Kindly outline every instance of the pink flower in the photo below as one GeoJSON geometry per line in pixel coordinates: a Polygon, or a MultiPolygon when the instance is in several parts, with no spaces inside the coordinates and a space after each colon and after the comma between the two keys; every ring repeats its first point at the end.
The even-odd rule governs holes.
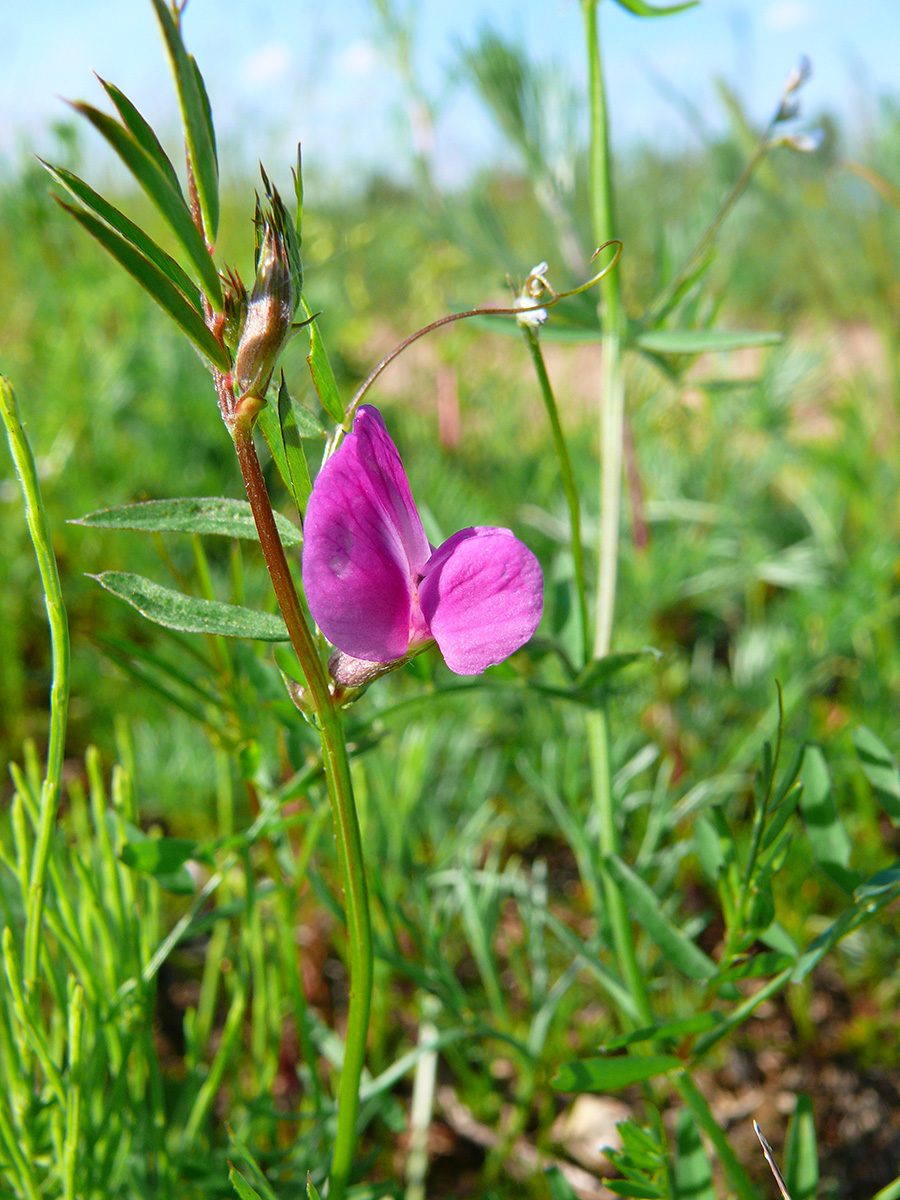
{"type": "Polygon", "coordinates": [[[435,640],[450,670],[463,675],[478,674],[509,656],[532,636],[542,615],[542,573],[534,554],[506,528],[474,527],[459,531],[434,550],[427,541],[398,452],[376,407],[359,407],[352,430],[319,473],[309,501],[304,525],[303,578],[309,608],[320,630],[339,651],[367,663],[392,663],[435,640]]]}

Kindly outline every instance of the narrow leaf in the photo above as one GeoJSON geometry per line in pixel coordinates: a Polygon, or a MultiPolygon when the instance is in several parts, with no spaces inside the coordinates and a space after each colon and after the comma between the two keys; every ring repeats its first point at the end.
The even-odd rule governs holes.
{"type": "Polygon", "coordinates": [[[293,419],[297,427],[299,437],[303,439],[323,439],[327,436],[325,428],[317,416],[307,407],[292,397],[292,407],[293,419]]]}
{"type": "Polygon", "coordinates": [[[646,647],[636,651],[607,654],[601,658],[592,660],[579,675],[577,682],[578,689],[584,692],[591,692],[599,688],[624,669],[634,663],[651,659],[658,662],[661,656],[659,651],[651,647],[646,647]]]}
{"type": "Polygon", "coordinates": [[[769,822],[766,827],[761,849],[765,850],[774,844],[793,815],[801,798],[802,785],[791,789],[775,811],[775,815],[769,822]]]}
{"type": "Polygon", "coordinates": [[[278,397],[278,419],[282,434],[290,480],[290,489],[301,515],[305,512],[306,505],[312,489],[312,484],[294,407],[282,374],[278,397]]]}
{"type": "Polygon", "coordinates": [[[72,106],[90,121],[112,147],[159,210],[182,245],[200,275],[210,302],[217,311],[221,311],[223,300],[220,279],[214,262],[180,191],[173,187],[167,175],[126,129],[106,114],[83,102],[77,102],[72,106]]]}
{"type": "Polygon", "coordinates": [[[61,205],[120,263],[174,321],[208,360],[221,370],[228,371],[231,365],[223,349],[213,336],[196,310],[165,274],[119,234],[88,212],[59,201],[61,205]]]}
{"type": "Polygon", "coordinates": [[[718,880],[719,874],[725,867],[726,861],[720,836],[713,823],[706,816],[701,816],[695,821],[693,839],[698,859],[703,870],[710,882],[714,883],[718,880]]]}
{"type": "MultiPolygon", "coordinates": [[[[312,487],[307,461],[301,439],[304,435],[297,420],[298,408],[291,399],[282,376],[277,405],[268,404],[260,412],[257,422],[268,444],[285,486],[293,497],[302,519],[312,487]]],[[[321,431],[321,427],[307,410],[300,410],[309,416],[309,422],[302,417],[304,428],[314,428],[321,431]]]]}
{"type": "Polygon", "coordinates": [[[292,171],[296,204],[296,212],[295,229],[298,248],[302,243],[303,196],[302,162],[301,149],[298,143],[297,164],[296,170],[292,171]]]}
{"type": "Polygon", "coordinates": [[[716,1200],[716,1193],[713,1186],[711,1164],[702,1142],[696,1122],[691,1112],[686,1108],[679,1113],[676,1130],[677,1153],[674,1173],[675,1179],[674,1200],[716,1200]]]}
{"type": "Polygon", "coordinates": [[[867,778],[878,796],[886,813],[893,824],[900,825],[900,769],[895,758],[881,740],[868,728],[860,726],[852,734],[853,743],[867,778]]]}
{"type": "Polygon", "coordinates": [[[849,868],[851,845],[850,837],[838,814],[832,793],[830,778],[824,757],[818,747],[808,746],[804,758],[801,776],[803,785],[800,807],[814,857],[824,872],[846,892],[852,893],[861,881],[861,875],[849,868]]]}
{"type": "Polygon", "coordinates": [[[558,1075],[550,1084],[555,1090],[569,1092],[612,1092],[675,1070],[683,1066],[682,1061],[674,1055],[650,1055],[586,1059],[563,1064],[558,1075]]]}
{"type": "MultiPolygon", "coordinates": [[[[761,941],[777,953],[795,959],[799,953],[799,948],[791,935],[777,921],[773,921],[768,928],[761,932],[759,936],[761,941]]],[[[775,968],[771,973],[776,973],[782,968],[775,968]]]]}
{"type": "Polygon", "coordinates": [[[784,1177],[787,1190],[792,1200],[815,1200],[818,1188],[818,1152],[815,1126],[811,1102],[807,1095],[801,1094],[797,1099],[797,1104],[789,1125],[785,1153],[784,1177]]]}
{"type": "Polygon", "coordinates": [[[621,1049],[631,1045],[647,1041],[655,1041],[677,1039],[713,1028],[721,1022],[722,1018],[718,1012],[707,1011],[695,1014],[690,1017],[650,1027],[646,1027],[621,1036],[604,1043],[603,1049],[607,1051],[621,1049]]]}
{"type": "Polygon", "coordinates": [[[125,653],[107,639],[100,639],[104,652],[115,663],[129,679],[158,696],[167,704],[184,713],[200,724],[215,728],[217,724],[204,709],[192,703],[178,694],[168,685],[159,681],[153,674],[139,666],[125,653]]]}
{"type": "Polygon", "coordinates": [[[690,978],[705,981],[716,974],[716,965],[700,948],[673,925],[663,913],[653,890],[629,866],[616,856],[607,856],[604,860],[605,866],[621,891],[634,918],[661,950],[670,964],[690,978]]]}
{"type": "Polygon", "coordinates": [[[124,600],[153,622],[182,632],[212,634],[223,636],[247,638],[264,641],[288,641],[288,634],[281,617],[239,606],[188,596],[131,573],[106,572],[94,577],[107,590],[124,600]]]}
{"type": "Polygon", "coordinates": [[[150,125],[126,96],[114,85],[98,76],[99,81],[116,107],[123,122],[137,142],[154,161],[169,181],[173,189],[183,198],[181,185],[173,165],[150,125]]]}
{"type": "MultiPolygon", "coordinates": [[[[90,527],[127,529],[151,532],[178,532],[219,535],[257,541],[257,532],[250,504],[245,501],[214,497],[150,501],[96,511],[69,522],[90,527]]],[[[275,513],[275,520],[284,545],[301,545],[302,537],[296,526],[279,513],[275,513]]]]}
{"type": "Polygon", "coordinates": [[[283,435],[277,411],[272,403],[267,403],[259,412],[256,422],[257,428],[262,432],[286,489],[291,492],[291,481],[283,435]]]}
{"type": "Polygon", "coordinates": [[[259,1193],[252,1187],[236,1169],[232,1166],[229,1172],[229,1179],[240,1200],[261,1200],[259,1193]]]}
{"type": "Polygon", "coordinates": [[[338,423],[343,423],[345,417],[344,410],[333,373],[317,323],[306,301],[305,297],[301,297],[301,304],[309,324],[310,348],[307,360],[317,394],[324,410],[338,423]]]}
{"type": "Polygon", "coordinates": [[[900,863],[891,867],[882,869],[862,884],[858,886],[855,892],[855,900],[864,901],[894,890],[900,885],[900,863]]]}
{"type": "Polygon", "coordinates": [[[218,159],[212,109],[208,94],[202,74],[194,56],[190,54],[189,58],[194,75],[197,91],[200,98],[208,132],[209,141],[212,148],[214,160],[218,172],[218,159]]]}
{"type": "Polygon", "coordinates": [[[219,217],[218,168],[208,100],[198,84],[199,71],[185,49],[180,30],[164,0],[152,0],[167,47],[178,93],[186,141],[207,236],[211,242],[217,237],[219,217]]]}
{"type": "Polygon", "coordinates": [[[320,1200],[318,1191],[317,1190],[311,1179],[310,1173],[308,1171],[307,1178],[307,1188],[306,1188],[308,1200],[320,1200]]]}
{"type": "Polygon", "coordinates": [[[682,3],[661,7],[652,6],[644,0],[616,0],[619,5],[634,15],[644,17],[655,17],[671,15],[687,10],[698,4],[700,0],[686,0],[682,3]]]}
{"type": "Polygon", "coordinates": [[[790,956],[774,951],[768,951],[759,953],[742,962],[728,967],[717,975],[715,981],[716,985],[724,984],[741,978],[771,977],[791,964],[797,956],[795,954],[790,956]]]}
{"type": "Polygon", "coordinates": [[[70,194],[101,218],[165,274],[199,314],[203,315],[199,288],[175,260],[132,221],[97,193],[85,182],[66,170],[38,159],[56,181],[68,190],[70,194]]]}
{"type": "Polygon", "coordinates": [[[773,332],[709,330],[680,330],[658,329],[638,334],[634,344],[642,349],[665,354],[693,354],[706,352],[727,351],[750,346],[762,346],[778,344],[783,340],[781,333],[773,332]]]}
{"type": "Polygon", "coordinates": [[[609,1180],[605,1186],[615,1194],[634,1200],[662,1200],[664,1194],[654,1185],[625,1179],[609,1180]]]}
{"type": "Polygon", "coordinates": [[[846,936],[883,907],[900,897],[900,863],[874,875],[857,889],[855,903],[841,914],[823,933],[818,936],[798,959],[791,978],[794,983],[800,983],[825,955],[846,936]]]}
{"type": "Polygon", "coordinates": [[[550,1166],[544,1173],[550,1200],[578,1200],[577,1195],[572,1185],[558,1166],[550,1166]]]}

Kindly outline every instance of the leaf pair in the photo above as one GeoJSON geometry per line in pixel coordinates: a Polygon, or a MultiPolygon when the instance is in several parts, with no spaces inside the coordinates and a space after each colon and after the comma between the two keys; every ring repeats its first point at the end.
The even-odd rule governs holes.
{"type": "MultiPolygon", "coordinates": [[[[280,616],[233,605],[186,595],[135,574],[120,572],[105,572],[94,578],[105,588],[134,607],[150,620],[165,627],[179,631],[267,641],[287,641],[288,633],[280,616]]],[[[256,529],[248,502],[219,498],[155,501],[98,511],[81,518],[76,523],[93,527],[143,530],[149,532],[177,531],[198,534],[214,534],[256,540],[256,529]]],[[[297,546],[302,540],[298,530],[285,517],[274,514],[283,543],[297,546]]]]}
{"type": "Polygon", "coordinates": [[[223,310],[222,284],[210,250],[215,238],[219,220],[218,175],[212,120],[205,88],[195,61],[186,53],[176,21],[162,0],[153,0],[173,67],[185,131],[190,176],[195,194],[187,202],[175,169],[151,126],[126,96],[112,84],[99,80],[117,111],[120,121],[81,101],[72,105],[105,139],[159,211],[185,255],[193,275],[124,214],[73,173],[44,162],[52,177],[78,202],[74,206],[60,202],[166,312],[212,365],[226,372],[230,367],[229,358],[206,324],[200,290],[213,311],[223,310]]]}

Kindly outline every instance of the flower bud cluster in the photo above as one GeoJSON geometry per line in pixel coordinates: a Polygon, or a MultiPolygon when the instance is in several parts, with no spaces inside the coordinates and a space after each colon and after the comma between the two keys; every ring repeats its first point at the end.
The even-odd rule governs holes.
{"type": "Polygon", "coordinates": [[[229,272],[226,278],[223,338],[234,355],[234,387],[237,399],[252,395],[263,401],[279,357],[291,334],[302,287],[302,276],[298,238],[279,195],[263,173],[268,205],[264,210],[258,202],[255,215],[256,245],[255,281],[250,295],[235,272],[229,272]]]}
{"type": "Polygon", "coordinates": [[[279,356],[290,335],[298,298],[290,260],[282,233],[271,219],[267,219],[264,239],[260,250],[254,287],[247,303],[234,368],[235,385],[239,396],[250,394],[264,396],[279,356]]]}

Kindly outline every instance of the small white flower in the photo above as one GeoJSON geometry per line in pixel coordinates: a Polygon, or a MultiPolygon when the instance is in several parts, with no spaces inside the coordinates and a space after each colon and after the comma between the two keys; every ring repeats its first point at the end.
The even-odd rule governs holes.
{"type": "Polygon", "coordinates": [[[532,268],[519,295],[515,299],[514,308],[525,310],[516,318],[519,325],[525,327],[537,328],[548,320],[548,311],[544,308],[536,308],[535,305],[545,291],[552,295],[555,293],[545,278],[549,265],[545,262],[541,262],[532,268]]]}

